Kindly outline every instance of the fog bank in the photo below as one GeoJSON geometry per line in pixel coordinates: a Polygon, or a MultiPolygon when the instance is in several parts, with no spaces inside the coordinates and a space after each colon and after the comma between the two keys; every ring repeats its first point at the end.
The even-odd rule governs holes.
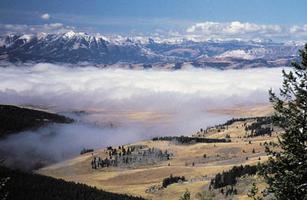
{"type": "Polygon", "coordinates": [[[198,129],[224,121],[233,116],[220,115],[206,112],[210,109],[244,105],[250,105],[268,102],[268,88],[278,88],[281,83],[281,68],[264,68],[240,70],[230,70],[222,71],[210,69],[192,69],[173,71],[135,70],[113,69],[101,69],[93,67],[71,67],[40,63],[23,67],[12,66],[0,69],[0,104],[28,105],[43,108],[56,112],[63,113],[76,119],[81,122],[70,125],[55,125],[41,129],[37,132],[28,132],[12,136],[1,142],[0,151],[11,148],[15,154],[25,156],[23,152],[34,152],[55,161],[62,160],[78,154],[83,147],[90,148],[97,148],[131,142],[141,139],[146,139],[159,135],[176,135],[189,134],[198,129]]]}

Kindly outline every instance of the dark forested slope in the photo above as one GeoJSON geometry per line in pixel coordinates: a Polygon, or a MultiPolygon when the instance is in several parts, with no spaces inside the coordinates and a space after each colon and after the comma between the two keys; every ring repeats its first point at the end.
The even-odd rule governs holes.
{"type": "Polygon", "coordinates": [[[92,187],[88,186],[84,184],[79,184],[49,177],[36,174],[32,174],[6,168],[0,166],[0,179],[1,183],[5,181],[5,185],[0,187],[0,199],[17,200],[140,200],[144,198],[130,196],[121,194],[117,194],[108,192],[92,187]],[[4,198],[5,195],[8,198],[4,198]]]}
{"type": "Polygon", "coordinates": [[[19,107],[10,105],[0,105],[0,137],[13,133],[15,133],[32,129],[38,128],[49,123],[71,123],[74,121],[71,119],[60,115],[32,109],[24,108],[19,107]]]}

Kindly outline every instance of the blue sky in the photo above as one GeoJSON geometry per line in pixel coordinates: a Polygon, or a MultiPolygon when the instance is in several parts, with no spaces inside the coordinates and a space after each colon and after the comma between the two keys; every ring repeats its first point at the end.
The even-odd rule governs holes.
{"type": "Polygon", "coordinates": [[[239,21],[243,23],[250,23],[268,25],[274,24],[286,26],[291,26],[295,25],[302,26],[307,23],[307,2],[304,0],[52,0],[48,1],[38,0],[0,0],[0,24],[15,24],[38,25],[56,23],[60,23],[66,26],[72,26],[78,29],[95,32],[128,34],[139,33],[151,33],[154,31],[180,31],[185,30],[197,23],[207,22],[208,21],[213,22],[226,23],[235,21],[239,21]],[[42,17],[43,14],[48,14],[47,18],[42,17]]]}

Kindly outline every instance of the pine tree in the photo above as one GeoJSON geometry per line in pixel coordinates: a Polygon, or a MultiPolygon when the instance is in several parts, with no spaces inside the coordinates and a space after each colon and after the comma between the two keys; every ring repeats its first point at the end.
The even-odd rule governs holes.
{"type": "Polygon", "coordinates": [[[181,198],[180,196],[180,200],[189,200],[192,198],[190,196],[192,195],[190,193],[187,189],[181,198]]]}
{"type": "Polygon", "coordinates": [[[249,197],[254,200],[262,200],[262,198],[258,196],[258,189],[255,183],[253,183],[251,189],[250,188],[248,195],[247,193],[248,197],[249,197]]]}
{"type": "Polygon", "coordinates": [[[269,186],[268,191],[274,194],[275,198],[281,200],[286,200],[290,199],[295,200],[307,199],[307,114],[306,116],[307,108],[307,43],[302,51],[300,49],[301,63],[292,62],[293,70],[287,72],[283,69],[283,84],[279,95],[277,95],[270,90],[270,100],[273,104],[275,111],[273,119],[276,124],[283,129],[283,134],[282,132],[278,139],[278,143],[266,149],[269,156],[268,164],[266,169],[265,178],[269,186]]]}

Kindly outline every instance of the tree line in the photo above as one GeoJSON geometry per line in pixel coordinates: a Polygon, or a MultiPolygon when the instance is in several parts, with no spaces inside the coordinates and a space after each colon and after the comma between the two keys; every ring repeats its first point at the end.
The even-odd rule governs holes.
{"type": "MultiPolygon", "coordinates": [[[[197,133],[198,134],[203,133],[201,134],[205,134],[215,129],[219,132],[224,131],[222,130],[227,130],[229,126],[236,122],[244,122],[248,120],[265,121],[268,119],[270,119],[270,117],[248,117],[244,118],[233,118],[229,120],[228,119],[225,123],[216,125],[214,126],[210,126],[205,129],[201,128],[197,133]]],[[[244,126],[246,126],[246,123],[244,123],[244,126]]]]}
{"type": "Polygon", "coordinates": [[[222,143],[231,142],[231,140],[229,139],[224,139],[206,138],[197,137],[179,136],[166,136],[164,137],[155,137],[151,140],[156,141],[173,141],[177,142],[181,144],[185,144],[200,143],[222,143]]]}

